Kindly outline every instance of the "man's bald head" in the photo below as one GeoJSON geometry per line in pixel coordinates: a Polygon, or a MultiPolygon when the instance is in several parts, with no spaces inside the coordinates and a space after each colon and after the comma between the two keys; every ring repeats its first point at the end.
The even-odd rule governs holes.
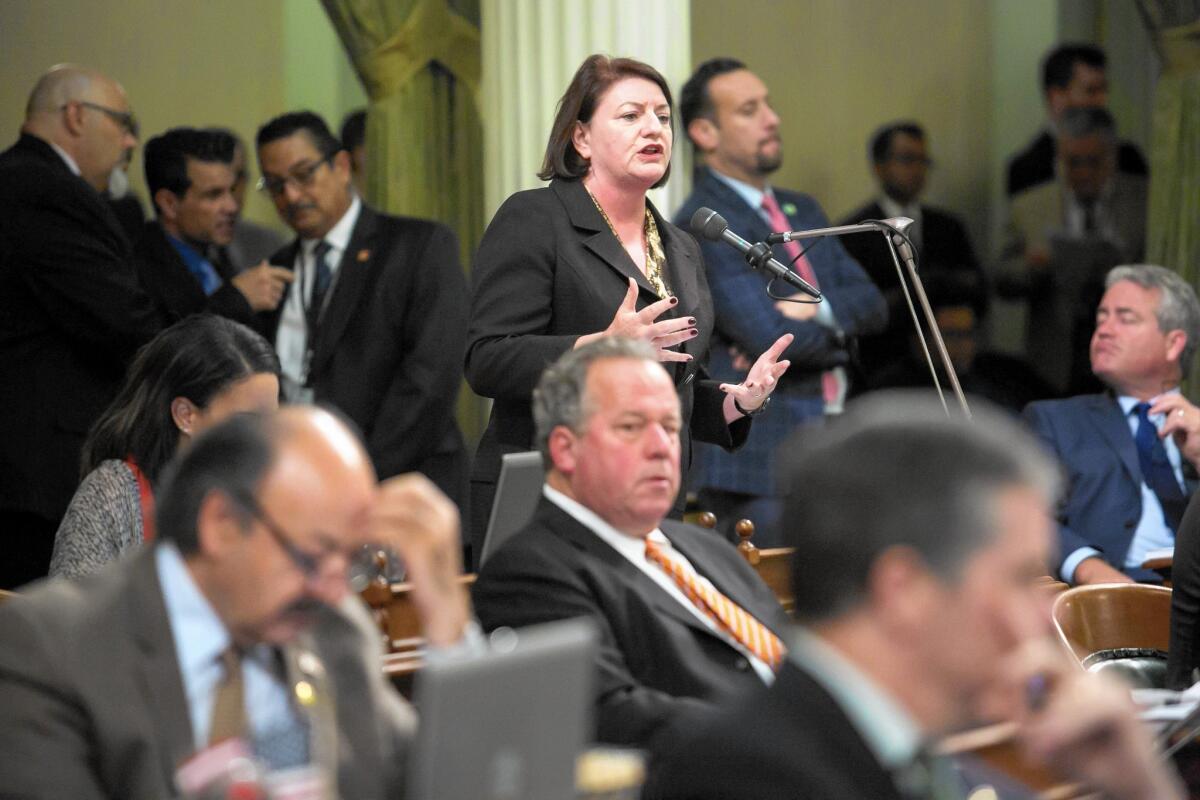
{"type": "Polygon", "coordinates": [[[98,191],[105,191],[112,169],[124,160],[125,152],[137,144],[136,128],[124,89],[113,79],[94,69],[74,64],[64,64],[53,67],[39,78],[28,99],[23,131],[56,145],[74,161],[82,177],[98,191]]]}
{"type": "Polygon", "coordinates": [[[241,414],[220,423],[197,438],[162,479],[157,498],[159,529],[163,538],[173,540],[185,555],[195,551],[199,546],[196,521],[203,498],[214,490],[236,497],[256,497],[264,482],[283,465],[288,471],[304,470],[322,473],[303,476],[320,481],[335,473],[356,475],[375,481],[371,463],[359,439],[339,417],[324,409],[295,406],[269,414],[241,414]],[[284,459],[284,454],[302,457],[284,459]]]}

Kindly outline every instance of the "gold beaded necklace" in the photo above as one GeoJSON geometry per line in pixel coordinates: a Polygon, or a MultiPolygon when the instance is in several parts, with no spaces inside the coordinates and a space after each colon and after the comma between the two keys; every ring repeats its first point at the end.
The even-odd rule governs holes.
{"type": "MultiPolygon", "coordinates": [[[[665,263],[665,256],[658,227],[648,206],[645,210],[644,230],[645,276],[661,300],[673,295],[665,282],[663,267],[665,263]]],[[[614,236],[623,247],[623,242],[607,214],[590,190],[585,186],[586,191],[614,236]]]]}

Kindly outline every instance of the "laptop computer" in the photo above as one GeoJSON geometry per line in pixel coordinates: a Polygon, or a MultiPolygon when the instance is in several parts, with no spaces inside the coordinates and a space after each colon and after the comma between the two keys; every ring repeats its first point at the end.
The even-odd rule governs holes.
{"type": "Polygon", "coordinates": [[[416,676],[414,699],[421,720],[409,762],[407,795],[415,800],[560,800],[575,796],[576,760],[590,740],[593,682],[598,639],[593,622],[576,618],[522,629],[501,629],[493,634],[486,652],[468,657],[429,661],[416,676]]]}
{"type": "Polygon", "coordinates": [[[509,539],[529,522],[538,504],[545,476],[541,455],[538,451],[503,454],[496,492],[479,560],[480,566],[509,539]]]}

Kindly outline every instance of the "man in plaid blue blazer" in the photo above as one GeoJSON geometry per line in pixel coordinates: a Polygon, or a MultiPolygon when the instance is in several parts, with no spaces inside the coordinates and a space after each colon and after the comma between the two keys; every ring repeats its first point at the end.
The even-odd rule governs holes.
{"type": "MultiPolygon", "coordinates": [[[[804,255],[825,299],[819,304],[778,301],[766,293],[769,276],[751,270],[737,251],[721,242],[700,241],[716,316],[710,371],[715,379],[738,381],[740,361],[753,360],[779,336],[788,331],[796,337],[783,356],[793,364],[773,396],[770,409],[756,420],[746,444],[734,454],[698,446],[694,466],[701,506],[716,513],[722,529],[728,533],[736,519],[749,518],[757,524],[756,542],[763,547],[780,543],[775,528],[778,515],[773,466],[775,448],[799,424],[841,411],[848,386],[846,370],[852,338],[884,329],[888,313],[882,295],[836,237],[815,240],[804,255]]],[[[732,230],[751,242],[763,242],[772,231],[820,228],[830,224],[817,202],[807,195],[771,187],[767,178],[783,162],[778,117],[770,106],[765,84],[739,61],[722,57],[702,63],[682,89],[680,105],[685,131],[706,165],[698,170],[693,191],[675,215],[675,223],[686,228],[696,209],[707,206],[724,216],[732,230]]],[[[793,295],[794,288],[776,283],[770,291],[777,296],[793,295]]],[[[779,249],[775,256],[785,263],[795,257],[779,249]]]]}

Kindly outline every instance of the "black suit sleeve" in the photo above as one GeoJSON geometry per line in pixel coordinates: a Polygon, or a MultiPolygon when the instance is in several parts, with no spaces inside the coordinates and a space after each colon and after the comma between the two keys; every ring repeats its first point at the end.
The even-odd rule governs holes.
{"type": "Polygon", "coordinates": [[[391,307],[405,310],[397,315],[395,329],[383,334],[397,337],[399,358],[368,436],[368,449],[384,462],[376,465],[381,475],[393,475],[433,455],[446,431],[443,425],[431,424],[430,420],[454,419],[453,411],[447,411],[447,405],[452,405],[459,391],[467,325],[466,284],[459,263],[457,238],[446,225],[431,225],[423,247],[413,250],[407,270],[396,270],[386,289],[391,307]]]}
{"type": "Polygon", "coordinates": [[[597,602],[595,594],[581,577],[535,546],[513,546],[514,542],[492,556],[474,587],[474,602],[481,624],[489,631],[501,626],[519,627],[558,620],[585,617],[595,622],[600,633],[600,645],[597,660],[595,719],[598,739],[605,742],[641,746],[665,731],[712,712],[714,704],[695,698],[674,696],[642,684],[631,671],[605,612],[597,602]]]}
{"type": "Polygon", "coordinates": [[[123,369],[132,352],[158,332],[162,322],[150,298],[142,291],[133,267],[128,245],[101,198],[83,195],[87,188],[55,180],[33,189],[28,202],[10,204],[14,216],[4,223],[21,232],[21,241],[37,244],[20,249],[21,268],[15,272],[41,307],[49,310],[56,327],[86,351],[123,369]]]}
{"type": "Polygon", "coordinates": [[[1200,502],[1196,498],[1200,496],[1198,491],[1193,497],[1180,524],[1176,539],[1172,572],[1172,590],[1167,685],[1173,689],[1183,689],[1194,684],[1193,670],[1200,666],[1200,502]]]}
{"type": "Polygon", "coordinates": [[[578,335],[549,335],[556,310],[555,281],[557,258],[554,231],[546,228],[554,223],[545,194],[539,201],[532,192],[516,194],[502,205],[482,238],[474,266],[470,329],[465,364],[466,379],[477,394],[488,398],[527,400],[546,366],[575,345],[578,335]]]}
{"type": "Polygon", "coordinates": [[[206,306],[206,311],[228,318],[248,326],[253,326],[257,316],[243,293],[229,281],[225,281],[208,299],[206,306]]]}

